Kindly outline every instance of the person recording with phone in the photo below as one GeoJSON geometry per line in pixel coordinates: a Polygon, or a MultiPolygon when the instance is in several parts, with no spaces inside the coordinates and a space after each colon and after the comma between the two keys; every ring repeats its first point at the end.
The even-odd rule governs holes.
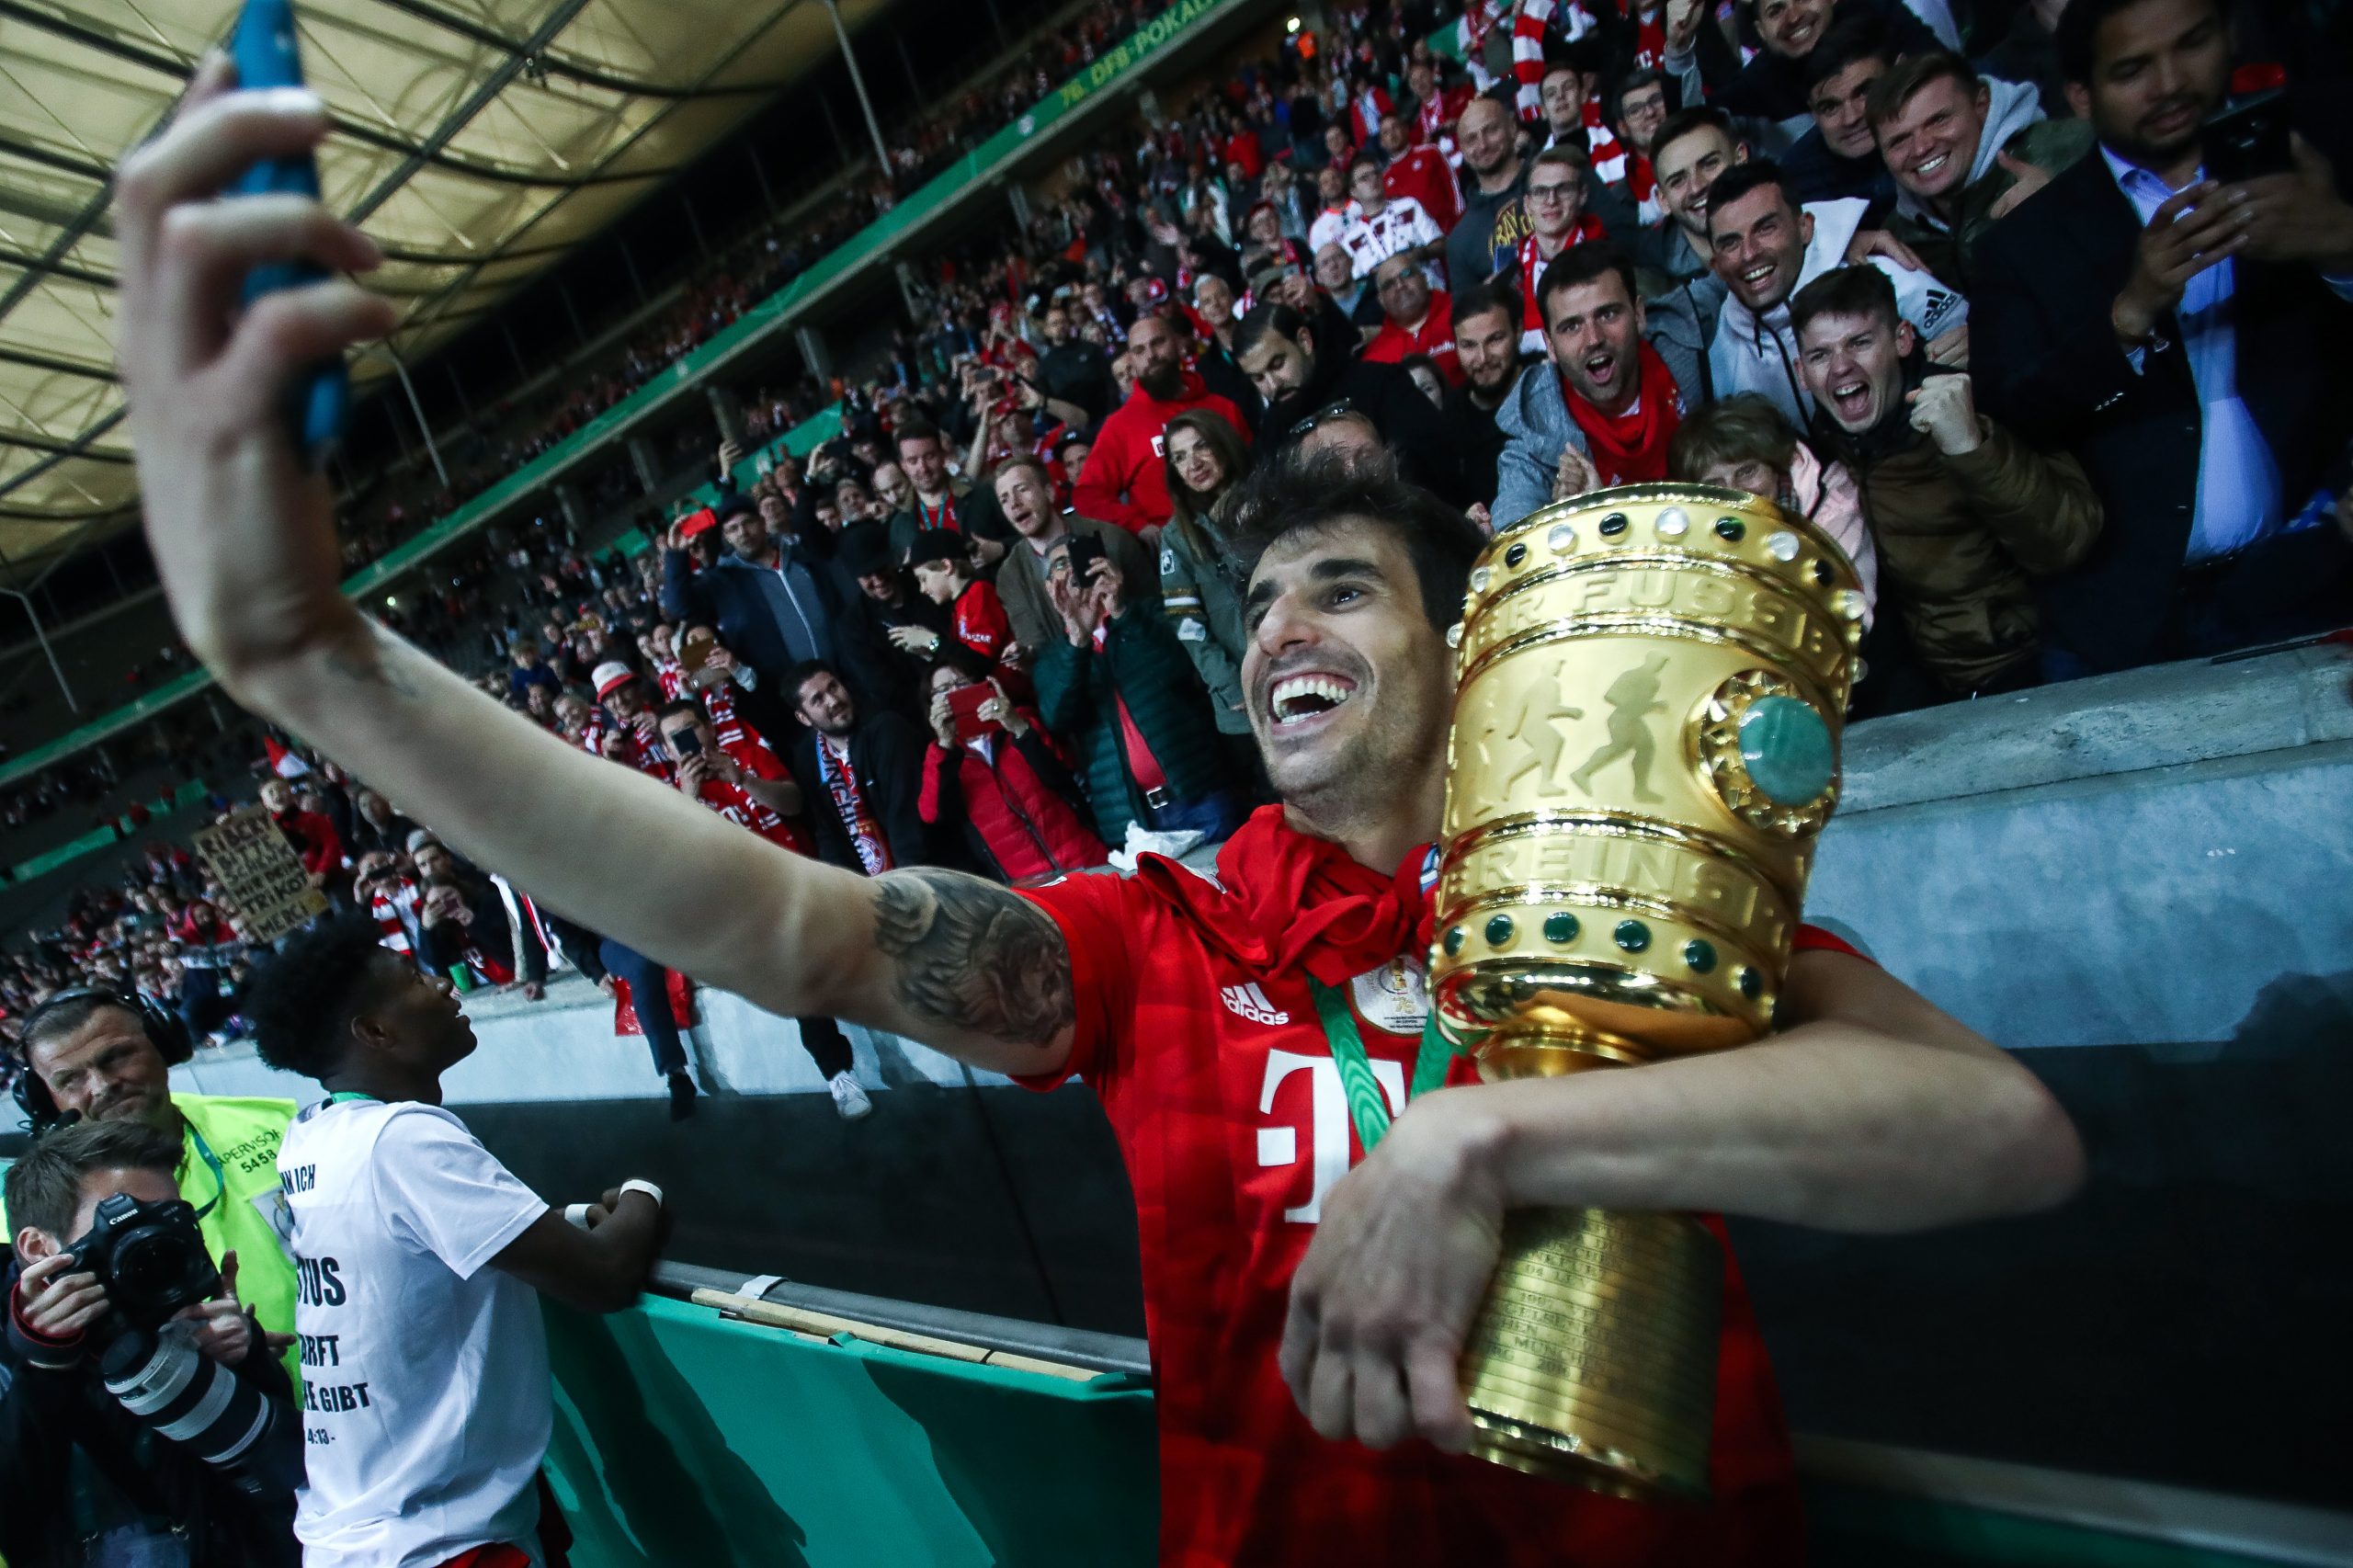
{"type": "Polygon", "coordinates": [[[973,862],[1011,884],[1106,863],[1108,851],[1086,820],[1084,797],[1068,759],[1032,708],[1015,703],[997,681],[979,675],[979,662],[949,649],[926,676],[927,716],[934,742],[927,749],[918,808],[924,823],[937,830],[960,828],[973,862]]]}
{"type": "Polygon", "coordinates": [[[134,1118],[81,1122],[41,1139],[10,1168],[6,1183],[16,1257],[6,1275],[7,1325],[0,1349],[0,1557],[20,1568],[185,1562],[191,1568],[291,1568],[301,1561],[293,1528],[296,1490],[303,1478],[303,1425],[293,1383],[273,1351],[292,1335],[268,1335],[237,1292],[241,1255],[232,1248],[215,1260],[175,1178],[181,1146],[170,1133],[134,1118]]]}
{"type": "Polygon", "coordinates": [[[2231,22],[2218,0],[2074,0],[2057,20],[2056,45],[2070,102],[2097,135],[2095,150],[2024,201],[1981,241],[1973,310],[1984,412],[2080,460],[2109,524],[2079,564],[2040,582],[2045,677],[2055,679],[2283,640],[2342,623],[2353,603],[2353,545],[2306,504],[2353,429],[2353,122],[2336,102],[2297,90],[2253,93],[2234,105],[2231,22]]]}

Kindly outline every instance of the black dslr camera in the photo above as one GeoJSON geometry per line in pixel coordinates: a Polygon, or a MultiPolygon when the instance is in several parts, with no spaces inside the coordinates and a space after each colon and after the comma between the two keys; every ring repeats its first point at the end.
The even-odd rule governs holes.
{"type": "Polygon", "coordinates": [[[117,1327],[154,1329],[185,1308],[210,1299],[221,1288],[221,1277],[206,1247],[192,1207],[182,1199],[147,1203],[118,1192],[100,1200],[91,1228],[70,1247],[79,1270],[96,1274],[106,1288],[117,1327]]]}
{"type": "Polygon", "coordinates": [[[119,1192],[100,1200],[91,1228],[70,1247],[77,1269],[97,1275],[107,1290],[111,1309],[92,1334],[104,1346],[96,1365],[108,1391],[133,1417],[222,1473],[230,1483],[255,1495],[289,1495],[302,1481],[300,1439],[283,1437],[293,1412],[200,1352],[192,1325],[171,1322],[183,1309],[213,1298],[222,1283],[199,1232],[195,1210],[185,1201],[143,1202],[119,1192]]]}

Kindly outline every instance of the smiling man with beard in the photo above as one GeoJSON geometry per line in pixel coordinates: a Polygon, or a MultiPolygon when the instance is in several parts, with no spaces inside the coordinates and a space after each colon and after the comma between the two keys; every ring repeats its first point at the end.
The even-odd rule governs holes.
{"type": "Polygon", "coordinates": [[[1165,525],[1173,508],[1166,491],[1164,437],[1168,423],[1181,412],[1205,407],[1247,437],[1247,426],[1233,401],[1211,391],[1198,373],[1186,368],[1183,338],[1169,319],[1154,312],[1138,317],[1128,334],[1127,358],[1135,368],[1135,384],[1127,398],[1101,425],[1083,472],[1074,478],[1073,502],[1076,511],[1138,533],[1165,525]]]}
{"type": "Polygon", "coordinates": [[[520,1568],[545,1561],[540,1540],[553,1501],[538,1478],[554,1416],[540,1293],[587,1312],[614,1312],[635,1301],[665,1228],[659,1188],[632,1178],[594,1205],[552,1208],[506,1170],[442,1102],[442,1075],[475,1051],[476,1040],[449,984],[379,944],[373,921],[351,913],[299,934],[258,972],[250,1003],[265,1063],[313,1079],[328,1093],[290,1129],[274,1167],[301,1290],[295,1318],[303,1364],[307,1469],[294,1527],[312,1568],[465,1562],[476,1568],[520,1568]]]}
{"type": "Polygon", "coordinates": [[[1462,384],[1449,389],[1440,411],[1442,424],[1461,460],[1466,493],[1482,506],[1492,503],[1497,487],[1497,465],[1506,439],[1496,419],[1523,373],[1523,357],[1519,347],[1522,303],[1508,289],[1481,284],[1457,298],[1451,328],[1462,384]]]}
{"type": "Polygon", "coordinates": [[[1621,249],[1605,241],[1576,245],[1546,268],[1538,292],[1550,357],[1527,369],[1496,420],[1506,439],[1498,465],[1493,522],[1500,529],[1552,500],[1565,449],[1584,453],[1590,483],[1602,486],[1665,480],[1667,446],[1699,388],[1698,356],[1669,337],[1645,338],[1651,318],[1636,291],[1633,262],[1621,249]]]}
{"type": "Polygon", "coordinates": [[[1271,1564],[1776,1564],[1802,1561],[1794,1470],[1762,1345],[1731,1270],[1708,1505],[1657,1508],[1474,1461],[1457,1366],[1510,1209],[1533,1205],[1711,1210],[1863,1233],[1922,1228],[2057,1203],[2081,1181],[2082,1150],[2050,1094],[2006,1055],[1824,933],[1799,937],[1768,1043],[1535,1083],[1472,1084],[1468,1064],[1426,1050],[1424,867],[1442,821],[1454,665],[1447,645],[1483,536],[1457,512],[1367,466],[1272,465],[1237,498],[1248,640],[1241,678],[1254,733],[1278,796],[1224,846],[1215,880],[1154,856],[1132,877],[1079,876],[1025,892],[930,868],[862,877],[767,846],[669,789],[580,756],[371,621],[338,592],[330,482],[303,469],[281,415],[283,388],[323,358],[392,329],[394,311],[339,274],[377,264],[374,244],[312,200],[216,201],[231,170],[308,151],[328,133],[324,108],[288,92],[236,94],[221,62],[201,70],[171,124],[132,154],[117,183],[123,355],[148,535],[177,625],[229,695],[413,807],[462,851],[651,955],[785,1016],[819,1011],[904,1035],[1040,1087],[1084,1076],[1119,1138],[1137,1201],[1160,1433],[1162,1561],[1177,1568],[1271,1564]],[[301,259],[328,278],[233,314],[242,263],[256,253],[301,259]],[[1394,1122],[1366,1153],[1343,1104],[1340,1062],[1381,1083],[1394,1122]],[[513,810],[515,800],[563,800],[563,820],[513,810]]]}

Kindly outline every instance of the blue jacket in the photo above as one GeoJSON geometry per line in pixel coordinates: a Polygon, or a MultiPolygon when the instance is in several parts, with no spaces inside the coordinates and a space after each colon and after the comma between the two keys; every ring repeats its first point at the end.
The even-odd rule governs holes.
{"type": "Polygon", "coordinates": [[[781,691],[788,671],[801,661],[813,658],[838,661],[835,622],[840,608],[827,572],[793,540],[779,540],[779,567],[762,567],[733,555],[722,556],[711,569],[696,574],[685,551],[664,551],[660,604],[665,615],[681,621],[714,624],[723,643],[774,689],[781,691]]]}

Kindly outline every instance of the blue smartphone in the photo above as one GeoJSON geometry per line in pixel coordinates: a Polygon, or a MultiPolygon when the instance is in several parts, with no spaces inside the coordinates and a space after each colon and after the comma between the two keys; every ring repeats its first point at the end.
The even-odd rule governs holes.
{"type": "MultiPolygon", "coordinates": [[[[303,85],[292,7],[288,0],[247,0],[231,38],[230,50],[242,88],[256,89],[303,85]]],[[[342,433],[348,396],[347,368],[339,358],[313,369],[286,391],[287,417],[301,449],[314,466],[321,464],[342,433]]],[[[233,194],[295,194],[317,198],[320,189],[315,162],[307,153],[298,157],[267,159],[250,167],[230,187],[233,194]]],[[[328,275],[310,263],[268,263],[249,271],[242,294],[247,306],[267,293],[320,281],[328,275]]]]}

